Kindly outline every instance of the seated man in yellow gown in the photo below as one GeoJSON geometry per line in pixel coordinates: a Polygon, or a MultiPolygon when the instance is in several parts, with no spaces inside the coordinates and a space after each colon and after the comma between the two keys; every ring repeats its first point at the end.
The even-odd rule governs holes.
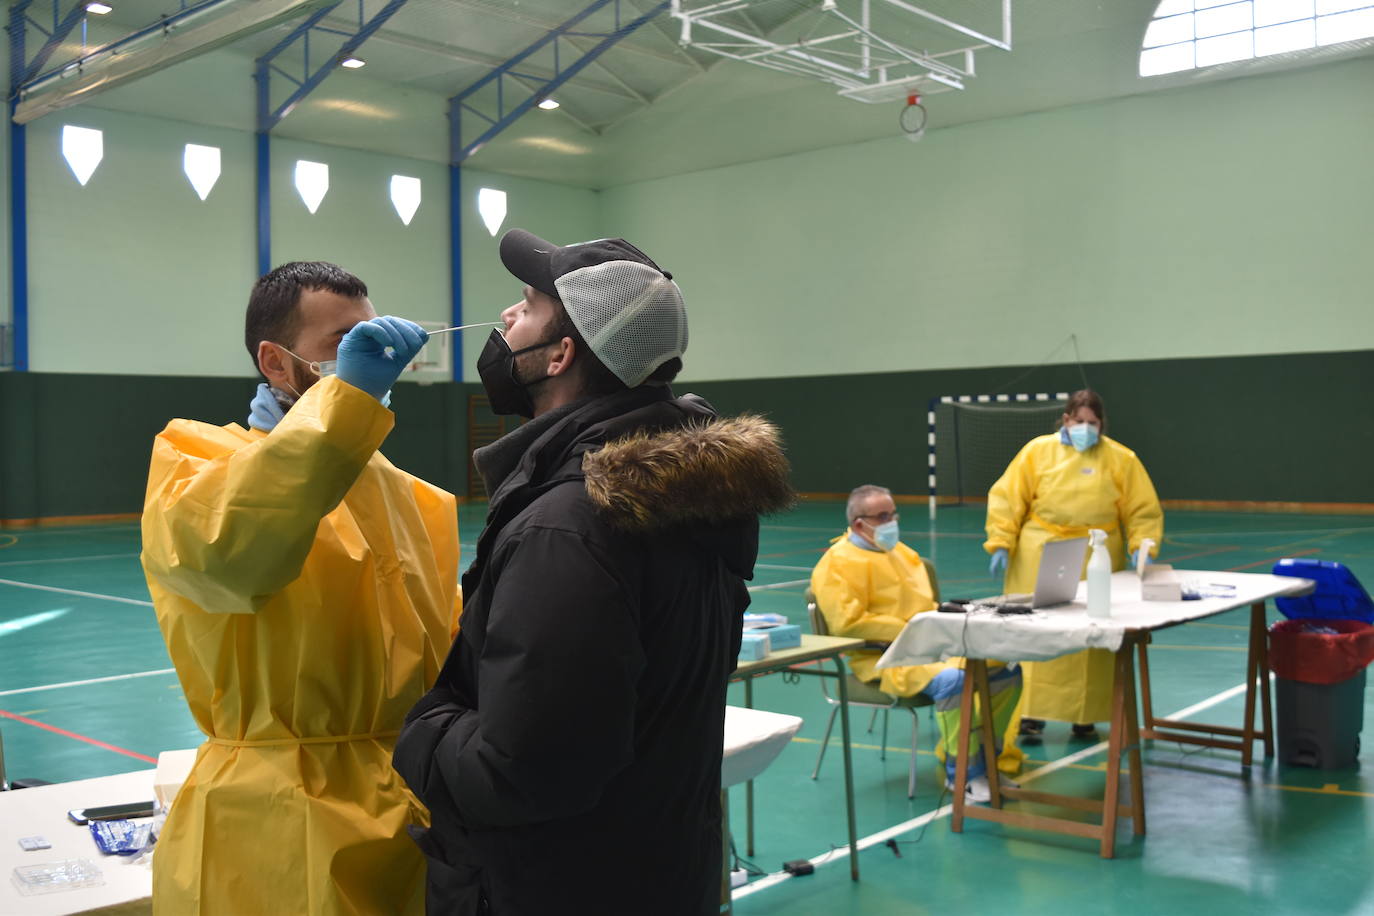
{"type": "MultiPolygon", "coordinates": [[[[912,616],[935,609],[934,589],[918,552],[899,541],[898,513],[889,489],[866,484],[852,491],[846,509],[849,531],[834,541],[812,573],[811,586],[831,634],[884,643],[894,641],[912,616]]],[[[960,706],[964,675],[962,658],[921,665],[877,669],[880,650],[868,649],[849,653],[847,659],[854,676],[895,697],[928,696],[934,701],[949,789],[954,785],[960,706]]],[[[1021,670],[998,665],[990,669],[994,733],[1003,736],[1021,693],[1021,670]]],[[[968,801],[983,802],[989,799],[985,757],[976,729],[970,737],[970,750],[977,755],[969,764],[968,801]]],[[[1001,769],[1017,770],[1021,753],[1012,745],[997,747],[1001,769]]]]}

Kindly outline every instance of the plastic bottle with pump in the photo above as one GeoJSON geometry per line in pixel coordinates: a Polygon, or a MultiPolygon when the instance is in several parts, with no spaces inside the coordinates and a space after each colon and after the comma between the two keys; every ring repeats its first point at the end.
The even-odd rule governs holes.
{"type": "Polygon", "coordinates": [[[1100,529],[1089,529],[1089,540],[1091,552],[1087,570],[1087,612],[1090,617],[1107,618],[1111,616],[1111,586],[1112,564],[1107,544],[1107,533],[1100,529]]]}

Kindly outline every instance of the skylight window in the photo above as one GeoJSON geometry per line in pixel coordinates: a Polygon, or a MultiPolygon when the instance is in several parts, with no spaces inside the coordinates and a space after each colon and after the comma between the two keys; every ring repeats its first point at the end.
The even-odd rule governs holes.
{"type": "Polygon", "coordinates": [[[507,195],[505,191],[487,188],[481,188],[478,193],[477,200],[479,213],[486,227],[491,235],[495,236],[502,224],[507,214],[507,195]]]}
{"type": "Polygon", "coordinates": [[[221,174],[221,150],[217,147],[190,144],[186,144],[184,153],[183,168],[192,186],[202,201],[207,198],[221,174]]]}
{"type": "Polygon", "coordinates": [[[1374,0],[1161,0],[1145,33],[1139,64],[1139,75],[1146,77],[1327,46],[1374,37],[1374,0]]]}
{"type": "Polygon", "coordinates": [[[312,215],[316,212],[329,188],[329,168],[327,164],[298,159],[295,169],[295,185],[306,207],[312,215]]]}
{"type": "Polygon", "coordinates": [[[103,134],[102,130],[67,125],[63,126],[61,144],[62,154],[80,185],[84,186],[89,180],[103,158],[103,134]]]}
{"type": "Polygon", "coordinates": [[[398,175],[392,175],[390,185],[390,196],[394,207],[404,225],[408,226],[420,206],[422,195],[421,179],[417,178],[398,175]]]}

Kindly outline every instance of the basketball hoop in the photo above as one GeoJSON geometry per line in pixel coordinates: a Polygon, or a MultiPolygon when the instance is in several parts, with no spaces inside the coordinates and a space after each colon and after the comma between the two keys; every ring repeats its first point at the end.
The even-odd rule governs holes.
{"type": "Polygon", "coordinates": [[[906,99],[906,103],[899,116],[899,124],[907,139],[913,142],[918,142],[923,136],[927,120],[927,111],[920,103],[921,96],[916,93],[910,93],[906,99]]]}

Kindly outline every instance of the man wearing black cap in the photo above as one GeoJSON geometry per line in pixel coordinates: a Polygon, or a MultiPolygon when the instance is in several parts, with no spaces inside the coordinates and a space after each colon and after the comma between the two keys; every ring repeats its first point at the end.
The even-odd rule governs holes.
{"type": "Polygon", "coordinates": [[[507,309],[477,363],[494,410],[533,419],[473,457],[492,497],[475,561],[464,575],[462,628],[433,690],[410,712],[393,763],[431,812],[433,826],[416,837],[429,857],[431,913],[701,915],[717,911],[721,862],[719,784],[726,682],[735,664],[757,547],[758,517],[790,503],[787,467],[775,429],[757,416],[720,420],[706,401],[691,395],[675,399],[669,387],[688,343],[682,294],[670,275],[629,242],[614,238],[561,247],[514,229],[500,243],[502,262],[525,285],[522,301],[507,309]]]}

